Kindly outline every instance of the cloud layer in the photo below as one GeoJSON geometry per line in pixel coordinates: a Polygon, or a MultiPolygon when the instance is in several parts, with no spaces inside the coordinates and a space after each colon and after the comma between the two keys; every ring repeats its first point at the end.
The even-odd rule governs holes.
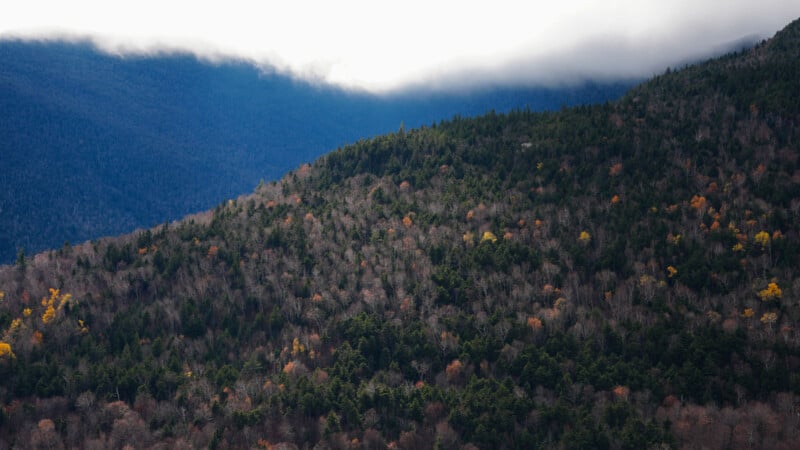
{"type": "Polygon", "coordinates": [[[800,15],[800,3],[794,0],[682,0],[534,1],[454,1],[408,0],[401,2],[366,0],[263,2],[239,0],[211,1],[121,0],[30,0],[0,7],[0,38],[89,40],[101,50],[120,55],[189,52],[208,60],[237,59],[308,80],[375,92],[386,92],[414,86],[438,89],[468,88],[489,85],[550,85],[580,81],[646,77],[664,70],[668,66],[713,55],[746,38],[767,38],[800,15]]]}

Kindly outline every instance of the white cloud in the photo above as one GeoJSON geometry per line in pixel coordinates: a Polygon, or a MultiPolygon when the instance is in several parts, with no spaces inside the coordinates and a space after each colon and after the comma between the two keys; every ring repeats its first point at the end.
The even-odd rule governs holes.
{"type": "Polygon", "coordinates": [[[795,0],[615,0],[599,1],[561,0],[553,2],[496,0],[463,1],[408,0],[396,3],[380,0],[298,1],[70,0],[26,0],[0,6],[0,37],[31,39],[89,39],[101,50],[120,54],[188,51],[206,59],[235,58],[304,78],[379,92],[415,85],[444,88],[490,84],[551,84],[591,78],[611,79],[649,76],[673,64],[707,56],[744,37],[769,37],[800,14],[800,3],[795,0]]]}

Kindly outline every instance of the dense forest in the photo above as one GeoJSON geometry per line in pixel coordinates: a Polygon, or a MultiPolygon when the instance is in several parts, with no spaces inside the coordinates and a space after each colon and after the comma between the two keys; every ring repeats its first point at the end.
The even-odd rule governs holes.
{"type": "Polygon", "coordinates": [[[750,50],[662,74],[628,92],[617,102],[537,113],[526,110],[444,122],[365,140],[337,150],[212,211],[122,237],[94,241],[28,257],[0,270],[0,447],[29,448],[609,448],[795,448],[800,440],[800,167],[797,162],[800,116],[800,20],[750,50]]]}

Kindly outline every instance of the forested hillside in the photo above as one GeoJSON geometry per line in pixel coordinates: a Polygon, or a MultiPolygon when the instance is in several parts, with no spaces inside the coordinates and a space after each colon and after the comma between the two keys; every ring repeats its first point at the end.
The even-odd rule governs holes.
{"type": "Polygon", "coordinates": [[[211,64],[183,54],[159,57],[118,57],[99,54],[87,45],[59,43],[32,43],[0,40],[0,193],[0,264],[12,263],[20,250],[33,254],[72,242],[119,234],[173,220],[212,207],[220,201],[252,190],[261,179],[274,181],[293,168],[347,142],[396,130],[401,123],[414,127],[457,114],[468,116],[529,106],[536,110],[619,98],[630,85],[588,85],[558,89],[492,89],[475,93],[443,93],[432,95],[377,96],[312,85],[237,62],[211,64]]]}
{"type": "Polygon", "coordinates": [[[212,211],[149,230],[46,252],[0,269],[0,380],[0,447],[39,448],[295,448],[795,448],[800,440],[800,271],[800,167],[798,163],[800,112],[800,20],[749,51],[663,74],[634,89],[618,102],[539,113],[524,111],[454,120],[361,141],[329,154],[212,211]]]}

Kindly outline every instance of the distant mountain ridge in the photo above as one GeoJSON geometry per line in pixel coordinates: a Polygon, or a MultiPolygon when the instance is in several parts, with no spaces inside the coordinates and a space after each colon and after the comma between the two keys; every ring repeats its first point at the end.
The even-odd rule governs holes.
{"type": "Polygon", "coordinates": [[[563,105],[610,100],[622,94],[629,84],[593,85],[554,91],[530,89],[497,89],[477,93],[378,97],[305,84],[278,75],[261,73],[249,65],[233,63],[209,65],[188,56],[120,58],[99,54],[83,44],[0,42],[0,219],[0,261],[10,262],[20,247],[30,254],[69,241],[76,242],[163,223],[210,207],[222,200],[251,190],[261,179],[273,180],[301,162],[312,160],[324,152],[360,138],[396,130],[403,122],[407,128],[427,124],[457,115],[470,116],[493,110],[504,111],[514,108],[557,109],[563,105]]]}

